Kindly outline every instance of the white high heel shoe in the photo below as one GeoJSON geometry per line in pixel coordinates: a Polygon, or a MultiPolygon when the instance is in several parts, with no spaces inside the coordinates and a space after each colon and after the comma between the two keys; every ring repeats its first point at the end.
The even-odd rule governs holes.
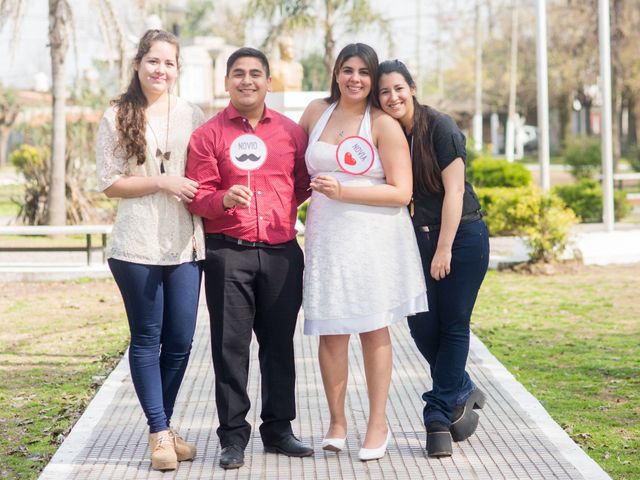
{"type": "Polygon", "coordinates": [[[365,461],[374,460],[382,458],[385,454],[387,449],[388,444],[391,438],[391,432],[388,428],[388,432],[385,440],[381,446],[377,448],[370,449],[366,448],[361,448],[359,451],[358,456],[361,461],[365,461]]]}
{"type": "Polygon", "coordinates": [[[346,438],[324,438],[322,442],[322,449],[325,450],[335,452],[339,452],[344,449],[346,438]]]}

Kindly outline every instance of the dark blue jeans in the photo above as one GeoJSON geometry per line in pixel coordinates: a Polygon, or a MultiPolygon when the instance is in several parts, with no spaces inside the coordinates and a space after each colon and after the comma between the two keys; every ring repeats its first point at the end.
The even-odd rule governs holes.
{"type": "Polygon", "coordinates": [[[477,296],[488,266],[489,254],[488,232],[485,224],[481,219],[473,222],[459,226],[452,248],[451,273],[443,279],[437,281],[430,276],[431,262],[437,247],[439,232],[416,232],[426,281],[429,306],[429,311],[409,317],[408,324],[417,347],[429,364],[433,383],[432,390],[425,392],[422,399],[427,402],[423,412],[425,425],[435,421],[450,425],[453,408],[466,400],[476,387],[465,369],[469,349],[470,331],[470,319],[477,296]]]}
{"type": "Polygon", "coordinates": [[[175,402],[188,362],[196,323],[201,274],[200,266],[194,262],[166,266],[138,264],[109,258],[108,263],[123,298],[131,334],[129,353],[129,362],[134,387],[152,434],[169,428],[175,402]]]}

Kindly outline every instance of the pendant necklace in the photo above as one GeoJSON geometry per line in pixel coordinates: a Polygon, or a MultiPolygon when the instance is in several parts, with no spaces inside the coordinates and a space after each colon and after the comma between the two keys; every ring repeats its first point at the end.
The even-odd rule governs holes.
{"type": "Polygon", "coordinates": [[[170,94],[168,99],[167,118],[166,132],[165,143],[165,151],[163,152],[160,150],[159,145],[158,138],[148,119],[147,123],[152,133],[156,143],[156,150],[155,155],[156,159],[160,162],[160,173],[165,175],[165,171],[164,160],[168,161],[170,159],[171,153],[168,149],[169,123],[170,120],[171,102],[170,94]]]}

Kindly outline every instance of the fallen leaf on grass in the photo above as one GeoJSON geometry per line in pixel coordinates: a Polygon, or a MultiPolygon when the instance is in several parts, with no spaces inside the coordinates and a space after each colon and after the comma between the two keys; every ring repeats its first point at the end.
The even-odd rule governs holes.
{"type": "Polygon", "coordinates": [[[24,445],[19,445],[18,447],[8,452],[10,455],[17,454],[27,455],[28,453],[28,451],[24,445]]]}

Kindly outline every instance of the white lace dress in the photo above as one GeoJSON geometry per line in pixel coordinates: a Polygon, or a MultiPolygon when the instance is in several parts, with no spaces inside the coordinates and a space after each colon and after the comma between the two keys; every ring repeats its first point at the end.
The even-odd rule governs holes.
{"type": "MultiPolygon", "coordinates": [[[[415,313],[428,310],[426,291],[420,256],[407,207],[384,207],[345,203],[329,199],[325,195],[313,192],[308,210],[305,234],[305,262],[303,304],[305,320],[304,334],[347,334],[371,331],[384,327],[415,313]]],[[[337,170],[336,146],[318,140],[335,107],[335,103],[325,111],[311,133],[306,154],[306,163],[311,178],[321,175],[332,175],[346,186],[371,186],[385,183],[384,171],[376,149],[373,167],[363,175],[355,176],[337,170]]],[[[372,143],[370,114],[368,108],[358,134],[372,143]]]]}
{"type": "MultiPolygon", "coordinates": [[[[184,204],[166,192],[158,192],[140,197],[120,199],[112,233],[108,239],[107,252],[108,258],[150,265],[175,265],[191,261],[193,254],[193,239],[196,244],[196,256],[198,260],[204,259],[204,236],[201,218],[190,214],[184,204]]],[[[146,132],[147,152],[146,161],[138,166],[135,158],[126,159],[117,145],[117,133],[115,123],[115,111],[113,107],[106,110],[100,124],[96,148],[98,188],[101,192],[123,176],[160,176],[160,165],[155,156],[156,148],[171,152],[171,158],[165,162],[166,175],[184,176],[187,148],[192,131],[204,122],[203,112],[197,107],[177,97],[177,102],[171,111],[168,145],[165,146],[167,119],[165,115],[149,118],[153,131],[147,126],[146,132]],[[157,142],[153,132],[157,135],[157,142]]]]}

